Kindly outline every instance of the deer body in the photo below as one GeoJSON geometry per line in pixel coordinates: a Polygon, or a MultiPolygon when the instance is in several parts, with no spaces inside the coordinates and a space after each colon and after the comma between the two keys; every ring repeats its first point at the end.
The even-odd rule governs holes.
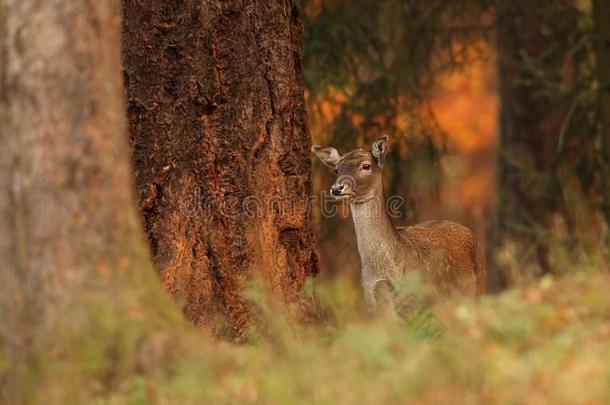
{"type": "Polygon", "coordinates": [[[334,148],[314,146],[313,150],[324,163],[334,168],[340,174],[330,193],[339,199],[348,198],[354,224],[362,267],[362,282],[365,300],[371,310],[376,311],[378,296],[378,287],[388,283],[392,289],[407,272],[417,272],[425,283],[432,287],[437,297],[444,297],[454,293],[472,295],[484,293],[486,283],[485,262],[476,237],[468,228],[451,221],[432,221],[408,227],[395,228],[386,209],[381,170],[387,147],[387,136],[373,143],[372,151],[357,149],[341,157],[334,148]]]}
{"type": "Polygon", "coordinates": [[[376,308],[375,290],[379,282],[387,281],[394,286],[408,272],[418,272],[423,281],[432,286],[437,297],[443,297],[455,292],[468,295],[481,294],[485,289],[485,264],[475,236],[468,228],[451,221],[432,221],[408,227],[395,228],[385,210],[380,211],[367,206],[367,202],[350,204],[362,266],[362,282],[365,298],[369,307],[376,308]]]}

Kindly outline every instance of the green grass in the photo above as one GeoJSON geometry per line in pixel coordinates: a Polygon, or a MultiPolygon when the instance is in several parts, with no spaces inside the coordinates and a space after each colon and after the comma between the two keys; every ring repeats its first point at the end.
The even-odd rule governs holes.
{"type": "Polygon", "coordinates": [[[251,343],[238,345],[213,340],[202,331],[179,322],[150,319],[120,309],[120,303],[88,303],[58,327],[56,336],[41,336],[33,360],[19,370],[10,369],[6,354],[0,354],[0,371],[12,385],[2,388],[5,403],[215,404],[232,403],[454,403],[610,403],[610,275],[580,272],[557,279],[546,278],[531,286],[477,299],[455,299],[438,304],[429,310],[447,330],[433,342],[414,325],[369,320],[364,316],[358,289],[340,280],[317,287],[316,295],[329,320],[313,325],[299,325],[278,314],[277,309],[266,305],[260,295],[261,311],[267,318],[265,334],[253,332],[251,343]]]}

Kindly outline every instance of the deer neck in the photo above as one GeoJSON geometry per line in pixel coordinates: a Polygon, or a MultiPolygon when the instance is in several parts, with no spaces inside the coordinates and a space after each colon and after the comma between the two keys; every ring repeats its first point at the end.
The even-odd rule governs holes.
{"type": "Polygon", "coordinates": [[[360,202],[354,202],[350,203],[351,212],[354,223],[357,240],[358,248],[364,270],[373,268],[390,269],[394,268],[394,251],[399,242],[399,237],[397,232],[386,209],[386,202],[382,185],[381,180],[376,186],[372,197],[360,202]]]}

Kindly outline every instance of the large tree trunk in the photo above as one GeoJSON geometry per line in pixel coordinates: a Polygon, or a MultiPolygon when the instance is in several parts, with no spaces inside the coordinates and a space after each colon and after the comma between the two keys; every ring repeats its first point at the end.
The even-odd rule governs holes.
{"type": "Polygon", "coordinates": [[[224,326],[219,332],[238,339],[248,319],[248,306],[240,291],[249,277],[260,276],[269,281],[274,290],[290,301],[297,298],[307,277],[315,274],[318,265],[307,207],[307,198],[310,192],[310,141],[304,105],[301,30],[301,12],[297,0],[286,1],[196,0],[175,1],[157,0],[144,2],[125,0],[124,41],[123,51],[129,122],[141,211],[157,268],[167,289],[183,302],[186,317],[199,324],[215,324],[222,319],[224,326]]]}
{"type": "MultiPolygon", "coordinates": [[[[95,319],[80,311],[98,299],[105,304],[104,311],[138,311],[143,308],[142,299],[158,298],[162,292],[148,256],[136,208],[129,157],[120,62],[120,5],[118,1],[64,0],[0,0],[0,7],[0,151],[0,320],[1,342],[9,345],[14,367],[22,366],[34,346],[50,341],[57,336],[66,340],[69,333],[64,326],[72,323],[77,330],[95,319]]],[[[58,354],[49,349],[42,354],[48,359],[58,354]]],[[[65,359],[68,353],[59,353],[65,359]]]]}

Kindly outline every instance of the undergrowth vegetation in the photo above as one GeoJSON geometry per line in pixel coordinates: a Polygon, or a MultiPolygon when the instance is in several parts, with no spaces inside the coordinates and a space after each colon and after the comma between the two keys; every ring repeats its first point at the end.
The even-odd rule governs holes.
{"type": "Polygon", "coordinates": [[[417,313],[404,322],[374,321],[365,316],[358,289],[340,278],[316,287],[315,296],[326,318],[313,324],[297,324],[284,316],[259,292],[250,294],[257,300],[266,324],[264,333],[253,331],[249,343],[236,345],[212,339],[203,332],[159,311],[149,314],[120,310],[126,303],[118,299],[114,302],[98,302],[90,296],[55,328],[55,334],[42,336],[33,345],[35,354],[19,368],[9,368],[8,341],[1,339],[0,364],[1,400],[7,403],[201,404],[205,403],[422,403],[608,403],[610,399],[610,276],[602,272],[581,271],[556,279],[547,277],[529,286],[475,299],[458,298],[441,303],[424,311],[439,322],[432,329],[417,322],[417,313]]]}

